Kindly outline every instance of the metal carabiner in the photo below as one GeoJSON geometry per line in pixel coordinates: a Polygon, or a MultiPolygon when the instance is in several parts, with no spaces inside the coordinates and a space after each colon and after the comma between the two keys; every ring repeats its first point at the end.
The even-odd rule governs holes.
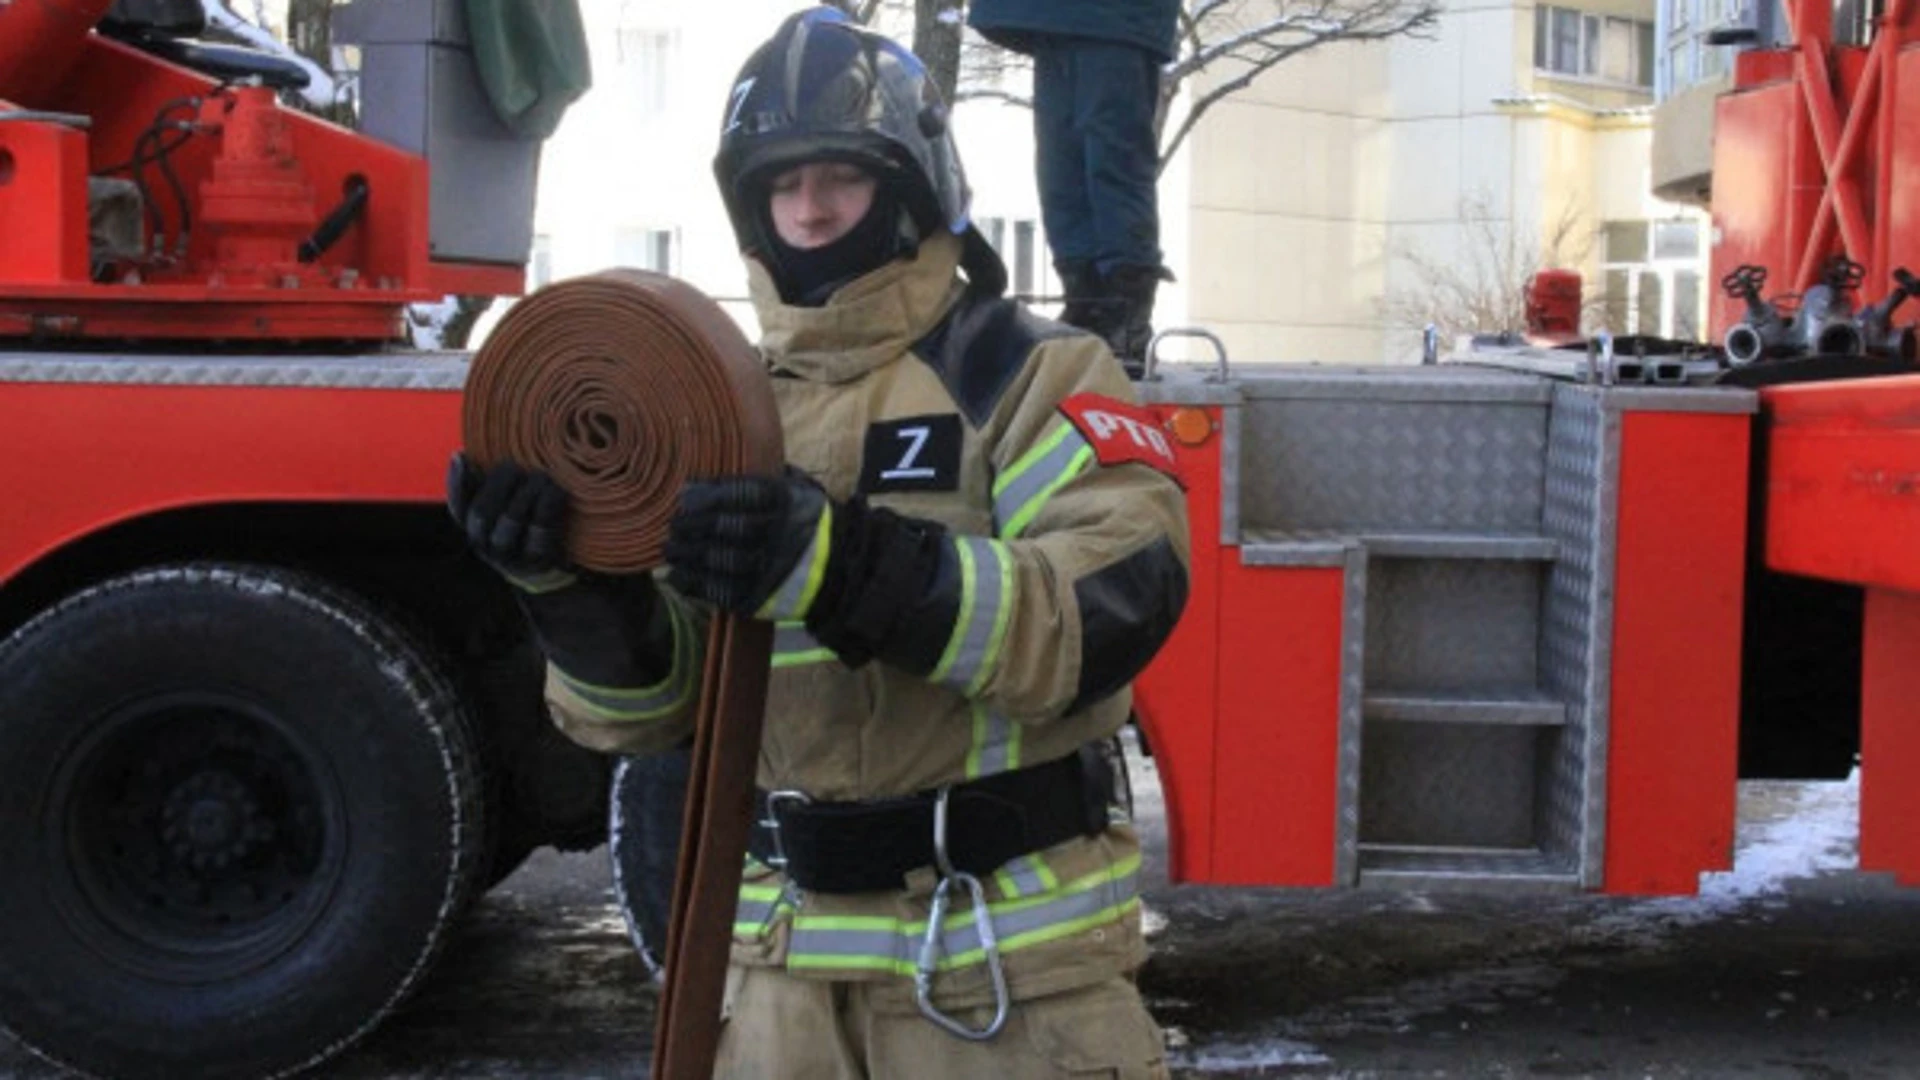
{"type": "Polygon", "coordinates": [[[941,877],[932,895],[927,925],[914,976],[917,1006],[924,1017],[950,1034],[969,1041],[988,1041],[1002,1031],[1010,1011],[1010,997],[983,885],[974,875],[957,870],[951,863],[947,848],[949,787],[939,789],[934,808],[934,840],[935,862],[941,877]],[[943,1012],[932,1003],[933,980],[944,945],[943,929],[953,887],[956,882],[967,888],[972,906],[973,920],[993,986],[995,1013],[985,1028],[973,1029],[943,1012]]]}
{"type": "Polygon", "coordinates": [[[771,868],[784,873],[789,862],[785,849],[779,815],[780,807],[784,804],[806,805],[811,803],[811,798],[806,793],[796,790],[784,789],[769,793],[766,798],[766,818],[759,819],[757,823],[769,831],[773,848],[772,856],[764,863],[771,868]]]}

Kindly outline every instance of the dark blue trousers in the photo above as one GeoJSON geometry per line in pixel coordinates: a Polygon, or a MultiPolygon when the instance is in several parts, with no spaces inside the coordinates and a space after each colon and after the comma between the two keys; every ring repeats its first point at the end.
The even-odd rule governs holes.
{"type": "Polygon", "coordinates": [[[1038,183],[1044,227],[1056,262],[1088,262],[1103,274],[1120,265],[1158,268],[1161,264],[1156,193],[1157,151],[1153,122],[1161,76],[1160,64],[1149,51],[1127,45],[1082,38],[1046,36],[1034,42],[1034,104],[1038,183]]]}

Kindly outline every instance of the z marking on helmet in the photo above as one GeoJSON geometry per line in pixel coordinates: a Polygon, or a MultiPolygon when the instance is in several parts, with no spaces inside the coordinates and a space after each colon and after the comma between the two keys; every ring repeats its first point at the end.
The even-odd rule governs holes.
{"type": "Polygon", "coordinates": [[[722,133],[724,135],[740,128],[740,113],[756,81],[756,77],[749,77],[735,86],[732,92],[732,105],[729,111],[727,124],[722,133]]]}

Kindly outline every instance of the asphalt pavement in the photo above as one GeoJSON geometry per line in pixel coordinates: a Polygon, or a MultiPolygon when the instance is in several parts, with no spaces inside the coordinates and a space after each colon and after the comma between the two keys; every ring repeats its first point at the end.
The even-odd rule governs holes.
{"type": "MultiPolygon", "coordinates": [[[[1843,1079],[1920,1077],[1920,894],[1852,871],[1852,784],[1750,784],[1743,788],[1740,860],[1734,874],[1710,876],[1699,898],[1495,897],[1174,887],[1164,884],[1164,852],[1156,840],[1149,850],[1147,906],[1156,950],[1141,983],[1167,1034],[1179,1077],[1715,1077],[1843,1079]]],[[[345,1080],[582,1080],[645,1075],[655,995],[612,902],[604,852],[566,855],[543,851],[483,901],[422,993],[364,1043],[320,1074],[345,1080]]],[[[62,1073],[0,1041],[0,1077],[47,1080],[62,1073]]],[[[1138,774],[1142,823],[1157,838],[1157,788],[1149,767],[1138,774]]]]}

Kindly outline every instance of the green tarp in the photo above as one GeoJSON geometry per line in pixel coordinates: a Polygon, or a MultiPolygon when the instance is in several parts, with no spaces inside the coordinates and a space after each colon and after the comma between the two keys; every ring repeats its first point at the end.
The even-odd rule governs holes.
{"type": "Polygon", "coordinates": [[[591,86],[591,67],[588,47],[577,0],[465,0],[472,51],[483,87],[502,122],[518,136],[541,140],[553,133],[569,105],[591,86]]]}

